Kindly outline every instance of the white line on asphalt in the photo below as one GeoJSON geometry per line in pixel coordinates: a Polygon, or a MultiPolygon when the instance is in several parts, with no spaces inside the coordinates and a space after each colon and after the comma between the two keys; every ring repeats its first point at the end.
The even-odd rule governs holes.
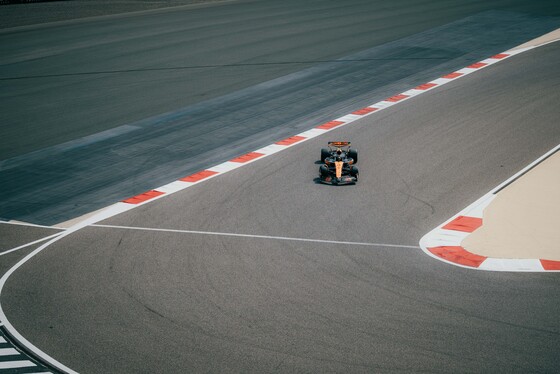
{"type": "MultiPolygon", "coordinates": [[[[76,372],[62,364],[36,347],[18,332],[13,326],[7,318],[0,302],[0,326],[4,326],[14,340],[18,342],[20,346],[24,347],[29,351],[33,352],[35,356],[55,367],[61,371],[70,374],[77,374],[76,372]]],[[[86,220],[84,223],[78,224],[60,233],[47,241],[34,250],[19,261],[0,278],[0,294],[7,280],[17,269],[44,249],[50,245],[80,229],[90,221],[86,220]]],[[[0,362],[0,369],[4,368],[9,369],[13,367],[7,367],[1,366],[11,364],[8,362],[0,362]]],[[[97,215],[103,218],[103,212],[97,215]]],[[[37,366],[30,361],[26,361],[32,364],[31,366],[37,366]]]]}
{"type": "Polygon", "coordinates": [[[0,351],[0,356],[15,355],[19,355],[20,353],[16,350],[12,348],[1,348],[0,351]]]}
{"type": "Polygon", "coordinates": [[[22,368],[36,366],[33,362],[26,360],[21,360],[19,361],[14,361],[0,362],[0,369],[9,369],[22,368]]]}
{"type": "Polygon", "coordinates": [[[49,226],[35,224],[24,222],[19,221],[15,221],[11,220],[13,221],[0,221],[0,224],[12,225],[25,226],[50,229],[61,230],[57,228],[49,226]]]}
{"type": "Polygon", "coordinates": [[[247,238],[270,239],[277,240],[298,241],[331,244],[356,245],[361,246],[391,247],[398,248],[420,249],[420,246],[401,245],[395,244],[377,243],[357,242],[339,241],[315,239],[290,237],[272,236],[260,235],[244,234],[217,232],[200,231],[192,230],[182,230],[174,229],[152,228],[142,227],[120,226],[112,225],[92,224],[93,227],[110,228],[131,230],[167,232],[191,234],[210,235],[219,236],[242,237],[247,238]]]}
{"type": "Polygon", "coordinates": [[[7,254],[18,250],[50,239],[62,234],[62,230],[61,232],[56,232],[58,233],[37,240],[5,251],[0,253],[0,256],[5,255],[7,254]]]}

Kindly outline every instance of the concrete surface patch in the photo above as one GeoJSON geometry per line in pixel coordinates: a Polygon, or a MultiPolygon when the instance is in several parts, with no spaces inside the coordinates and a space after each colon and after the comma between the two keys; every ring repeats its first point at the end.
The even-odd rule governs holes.
{"type": "Polygon", "coordinates": [[[558,245],[560,237],[557,232],[554,218],[560,207],[559,193],[554,189],[558,183],[559,159],[557,155],[560,144],[470,205],[453,217],[424,236],[420,241],[420,246],[425,253],[437,259],[458,266],[483,270],[525,272],[560,271],[560,251],[558,245]]]}
{"type": "Polygon", "coordinates": [[[473,253],[496,258],[536,258],[552,260],[560,260],[560,233],[557,220],[560,212],[560,151],[556,153],[547,159],[516,181],[498,193],[492,202],[483,212],[483,225],[463,240],[462,244],[464,248],[473,253]]]}
{"type": "Polygon", "coordinates": [[[546,34],[522,44],[514,49],[521,49],[523,48],[536,46],[548,43],[559,40],[560,38],[560,29],[556,29],[556,30],[546,34]]]}

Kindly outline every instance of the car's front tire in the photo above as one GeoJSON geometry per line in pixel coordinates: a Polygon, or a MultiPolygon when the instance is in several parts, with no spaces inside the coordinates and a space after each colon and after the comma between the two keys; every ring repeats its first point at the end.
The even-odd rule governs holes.
{"type": "Polygon", "coordinates": [[[321,151],[321,161],[324,162],[326,158],[330,157],[330,153],[329,149],[325,148],[322,148],[321,151]]]}

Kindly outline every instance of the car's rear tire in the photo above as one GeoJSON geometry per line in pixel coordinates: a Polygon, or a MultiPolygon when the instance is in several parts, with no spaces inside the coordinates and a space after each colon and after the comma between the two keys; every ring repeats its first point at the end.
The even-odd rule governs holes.
{"type": "Polygon", "coordinates": [[[330,153],[329,149],[325,148],[322,148],[321,151],[321,161],[324,162],[327,157],[330,157],[330,153]]]}
{"type": "Polygon", "coordinates": [[[350,149],[348,153],[348,157],[352,158],[354,162],[352,163],[357,164],[358,160],[358,153],[356,149],[350,149]]]}

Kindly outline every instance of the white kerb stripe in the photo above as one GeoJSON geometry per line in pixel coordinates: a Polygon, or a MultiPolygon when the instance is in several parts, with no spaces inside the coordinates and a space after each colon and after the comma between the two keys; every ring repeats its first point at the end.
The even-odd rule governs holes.
{"type": "Polygon", "coordinates": [[[174,193],[182,190],[190,186],[186,183],[181,181],[174,181],[158,188],[156,189],[159,191],[168,194],[174,193]]]}
{"type": "Polygon", "coordinates": [[[273,144],[266,146],[255,151],[255,152],[262,153],[266,155],[270,155],[278,152],[283,150],[284,148],[285,147],[276,144],[273,144]]]}
{"type": "Polygon", "coordinates": [[[488,258],[478,267],[482,270],[505,271],[514,271],[521,272],[525,271],[530,272],[540,272],[544,271],[544,270],[539,260],[535,259],[510,259],[488,258]]]}
{"type": "Polygon", "coordinates": [[[207,169],[207,170],[219,173],[224,173],[238,168],[244,165],[244,163],[243,163],[227,161],[222,163],[207,169]]]}
{"type": "Polygon", "coordinates": [[[314,128],[301,133],[298,135],[308,138],[313,138],[321,135],[327,132],[327,131],[322,129],[318,129],[314,128]]]}

